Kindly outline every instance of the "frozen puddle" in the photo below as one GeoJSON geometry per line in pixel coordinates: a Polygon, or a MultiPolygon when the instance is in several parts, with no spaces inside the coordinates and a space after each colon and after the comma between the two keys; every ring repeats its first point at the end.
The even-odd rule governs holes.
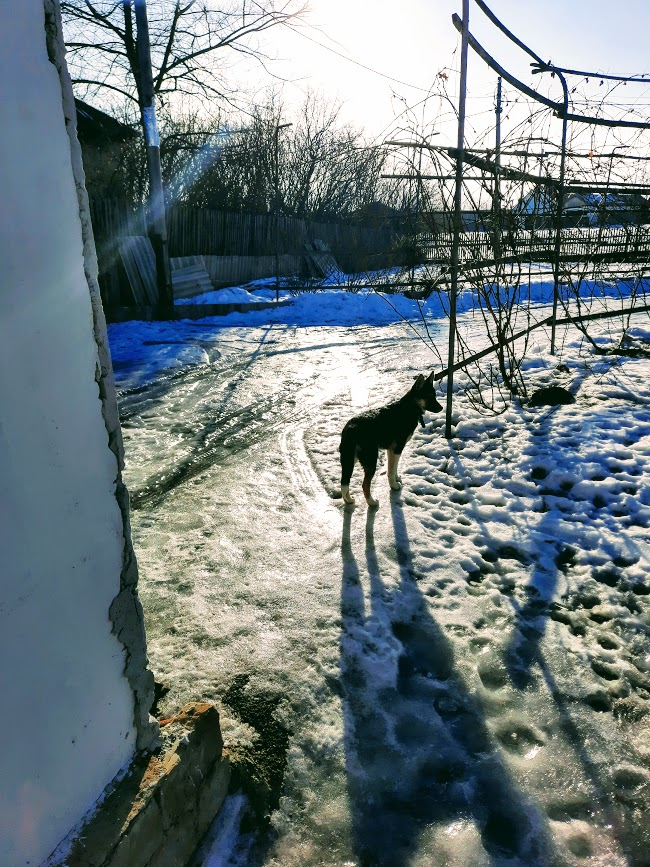
{"type": "MultiPolygon", "coordinates": [[[[380,509],[344,508],[336,498],[338,436],[343,423],[363,402],[378,403],[406,389],[413,375],[431,364],[430,352],[402,328],[388,326],[370,329],[315,328],[256,330],[222,329],[230,352],[153,393],[128,398],[127,483],[140,492],[166,478],[154,496],[142,495],[132,516],[152,668],[171,689],[164,710],[201,697],[220,704],[225,737],[236,761],[258,762],[274,793],[268,833],[255,833],[241,801],[233,801],[202,858],[205,865],[456,867],[487,865],[649,865],[650,847],[650,363],[641,359],[600,360],[586,372],[569,339],[563,360],[578,387],[576,404],[554,408],[512,408],[499,417],[482,417],[459,395],[454,440],[442,438],[443,418],[429,416],[426,431],[417,431],[400,464],[404,490],[390,495],[384,474],[373,483],[380,509]]],[[[556,360],[539,353],[529,375],[539,386],[554,383],[556,360]]],[[[359,474],[352,484],[361,500],[359,474]]]]}

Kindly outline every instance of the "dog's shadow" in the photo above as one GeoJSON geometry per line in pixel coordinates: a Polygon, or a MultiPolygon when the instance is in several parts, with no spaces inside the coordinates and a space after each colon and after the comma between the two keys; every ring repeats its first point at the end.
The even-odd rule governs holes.
{"type": "MultiPolygon", "coordinates": [[[[433,618],[415,577],[407,528],[399,494],[391,494],[391,510],[398,574],[382,576],[374,539],[376,510],[367,511],[365,531],[365,573],[361,572],[350,536],[355,509],[345,509],[341,546],[342,564],[340,667],[345,723],[345,752],[355,851],[360,867],[406,867],[417,850],[422,832],[435,834],[434,827],[459,821],[473,823],[476,845],[482,844],[482,859],[492,863],[504,858],[519,858],[528,864],[545,863],[551,846],[542,819],[513,784],[498,757],[485,724],[481,710],[456,674],[451,644],[433,618]]],[[[422,842],[428,852],[434,844],[422,842]]]]}

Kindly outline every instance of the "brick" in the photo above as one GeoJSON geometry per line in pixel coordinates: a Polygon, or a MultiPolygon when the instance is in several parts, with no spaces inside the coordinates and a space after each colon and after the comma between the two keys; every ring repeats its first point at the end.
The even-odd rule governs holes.
{"type": "Polygon", "coordinates": [[[195,812],[197,808],[198,796],[198,789],[186,760],[184,760],[175,772],[162,779],[157,796],[162,815],[163,825],[166,830],[178,822],[185,813],[189,811],[195,812]]]}
{"type": "Polygon", "coordinates": [[[186,729],[188,742],[179,744],[178,752],[184,759],[186,755],[191,755],[191,760],[200,770],[203,775],[207,773],[213,762],[221,756],[223,744],[220,727],[218,710],[212,705],[205,703],[197,703],[190,705],[186,705],[173,721],[186,729]]]}
{"type": "Polygon", "coordinates": [[[106,863],[106,867],[146,867],[158,850],[162,847],[164,840],[164,834],[161,814],[157,803],[152,798],[131,823],[112,855],[106,863]]]}
{"type": "Polygon", "coordinates": [[[196,849],[200,838],[198,832],[196,822],[196,811],[185,814],[182,822],[178,823],[167,835],[163,846],[147,867],[186,867],[192,855],[196,849]]]}
{"type": "Polygon", "coordinates": [[[201,837],[205,834],[221,807],[226,797],[230,780],[230,766],[228,757],[224,756],[215,766],[201,791],[199,798],[198,830],[201,837]]]}

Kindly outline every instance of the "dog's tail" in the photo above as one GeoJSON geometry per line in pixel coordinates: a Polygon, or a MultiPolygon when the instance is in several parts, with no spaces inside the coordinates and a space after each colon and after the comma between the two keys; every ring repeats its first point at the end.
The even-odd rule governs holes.
{"type": "Polygon", "coordinates": [[[339,448],[341,467],[341,486],[348,486],[351,478],[354,467],[356,450],[356,438],[354,426],[348,423],[343,429],[339,448]]]}

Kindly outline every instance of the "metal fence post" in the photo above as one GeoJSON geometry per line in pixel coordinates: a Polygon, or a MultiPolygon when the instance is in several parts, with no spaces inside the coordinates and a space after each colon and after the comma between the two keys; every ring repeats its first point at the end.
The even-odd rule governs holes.
{"type": "Polygon", "coordinates": [[[562,224],[564,201],[566,153],[569,96],[567,82],[562,72],[556,72],[562,85],[564,100],[560,169],[558,189],[557,217],[554,258],[554,277],[553,306],[551,332],[551,343],[550,350],[551,354],[555,354],[556,344],[556,329],[557,311],[559,296],[560,265],[562,238],[562,224]]]}
{"type": "Polygon", "coordinates": [[[453,380],[455,356],[455,338],[457,311],[460,236],[462,225],[462,198],[465,118],[466,108],[467,66],[469,35],[469,0],[462,0],[462,33],[458,125],[454,210],[451,264],[451,285],[449,323],[448,363],[445,436],[447,439],[451,438],[451,424],[453,389],[453,380]]]}

